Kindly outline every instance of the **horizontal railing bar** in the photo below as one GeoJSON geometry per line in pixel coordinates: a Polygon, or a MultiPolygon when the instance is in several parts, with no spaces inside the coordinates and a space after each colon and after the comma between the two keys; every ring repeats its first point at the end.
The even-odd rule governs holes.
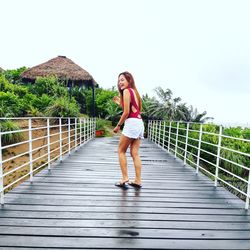
{"type": "Polygon", "coordinates": [[[30,173],[28,173],[26,174],[13,182],[3,188],[3,190],[5,190],[10,187],[14,185],[14,184],[18,182],[24,178],[30,175],[30,173]]]}
{"type": "Polygon", "coordinates": [[[32,131],[40,130],[47,129],[47,126],[43,126],[45,127],[35,127],[31,128],[31,132],[32,131]]]}
{"type": "Polygon", "coordinates": [[[218,147],[218,144],[214,144],[206,141],[201,140],[201,143],[215,147],[219,148],[218,147]]]}
{"type": "Polygon", "coordinates": [[[250,157],[250,154],[249,154],[239,151],[225,147],[221,146],[221,149],[227,150],[233,152],[240,154],[245,156],[250,157]]]}
{"type": "Polygon", "coordinates": [[[29,161],[25,163],[18,167],[7,172],[3,174],[3,178],[4,177],[20,169],[21,168],[22,168],[29,164],[30,162],[29,161]]]}
{"type": "Polygon", "coordinates": [[[44,163],[38,167],[33,170],[32,173],[42,168],[43,167],[49,163],[47,162],[45,163],[44,163]]]}
{"type": "Polygon", "coordinates": [[[216,167],[216,164],[208,161],[209,160],[203,159],[205,158],[200,157],[200,161],[201,160],[209,164],[209,165],[213,165],[211,166],[216,167]]]}
{"type": "Polygon", "coordinates": [[[246,181],[246,180],[231,172],[225,169],[220,167],[219,165],[218,168],[224,172],[225,172],[238,179],[246,183],[248,183],[248,181],[246,181]]]}
{"type": "Polygon", "coordinates": [[[200,150],[206,153],[215,157],[216,157],[218,156],[213,153],[209,152],[204,149],[200,148],[200,150]]]}
{"type": "Polygon", "coordinates": [[[224,160],[230,163],[238,166],[248,171],[250,171],[250,168],[244,166],[238,163],[232,161],[228,159],[221,157],[219,158],[223,160],[224,160]]]}
{"type": "Polygon", "coordinates": [[[250,142],[250,140],[249,139],[241,138],[234,137],[226,135],[223,135],[221,136],[226,138],[238,140],[246,142],[250,142]]]}
{"type": "Polygon", "coordinates": [[[2,135],[16,133],[27,132],[30,130],[28,129],[24,129],[20,130],[16,130],[6,131],[1,131],[0,134],[2,135]]]}
{"type": "Polygon", "coordinates": [[[24,155],[29,153],[29,151],[26,151],[26,152],[16,155],[10,158],[8,158],[2,161],[2,163],[4,163],[15,159],[19,157],[24,156],[24,155]]]}
{"type": "Polygon", "coordinates": [[[2,146],[2,149],[7,149],[8,148],[17,146],[22,144],[29,143],[28,139],[27,141],[18,142],[18,143],[11,144],[4,146],[2,146]]]}
{"type": "Polygon", "coordinates": [[[247,194],[243,191],[234,186],[220,178],[219,176],[218,179],[219,180],[223,182],[223,183],[231,187],[240,193],[245,196],[247,196],[247,194]]]}
{"type": "Polygon", "coordinates": [[[47,135],[44,136],[32,139],[32,142],[43,139],[47,138],[47,135]]]}

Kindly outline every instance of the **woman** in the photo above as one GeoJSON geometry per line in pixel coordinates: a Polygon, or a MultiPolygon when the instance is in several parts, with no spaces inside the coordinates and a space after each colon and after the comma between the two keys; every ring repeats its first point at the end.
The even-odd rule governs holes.
{"type": "Polygon", "coordinates": [[[124,122],[124,127],[121,135],[119,144],[118,151],[120,166],[122,174],[122,179],[117,183],[115,185],[120,187],[124,187],[126,183],[132,186],[139,188],[141,187],[141,161],[140,157],[138,153],[140,145],[140,141],[143,137],[144,131],[144,127],[140,112],[141,113],[142,101],[138,92],[136,88],[134,80],[132,75],[128,72],[121,72],[118,77],[118,89],[120,93],[120,98],[115,96],[113,100],[117,103],[121,105],[123,109],[123,113],[117,125],[114,129],[114,132],[117,133],[120,129],[124,122]],[[135,170],[135,177],[134,181],[129,181],[127,165],[126,152],[130,145],[130,153],[133,159],[135,170]]]}

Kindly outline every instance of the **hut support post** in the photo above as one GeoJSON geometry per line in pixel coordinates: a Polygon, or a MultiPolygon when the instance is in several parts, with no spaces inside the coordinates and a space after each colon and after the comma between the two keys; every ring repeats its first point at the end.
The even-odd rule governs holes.
{"type": "Polygon", "coordinates": [[[93,82],[92,87],[92,116],[95,117],[95,87],[93,82]]]}

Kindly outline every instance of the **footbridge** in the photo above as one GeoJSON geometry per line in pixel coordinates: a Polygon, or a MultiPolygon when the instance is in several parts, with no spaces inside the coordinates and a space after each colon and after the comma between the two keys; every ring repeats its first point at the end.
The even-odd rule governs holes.
{"type": "MultiPolygon", "coordinates": [[[[250,216],[248,208],[249,202],[249,177],[237,175],[232,168],[226,170],[224,150],[223,132],[220,127],[214,132],[208,132],[205,125],[197,125],[158,121],[150,121],[147,126],[148,137],[142,141],[140,152],[142,163],[142,188],[138,189],[128,186],[120,188],[113,185],[121,178],[117,154],[118,136],[95,138],[95,120],[74,118],[48,118],[34,119],[30,118],[24,123],[19,122],[19,128],[15,131],[1,132],[2,141],[1,150],[1,187],[0,232],[0,248],[7,249],[184,249],[250,249],[250,216]],[[13,144],[11,149],[4,136],[9,133],[18,133],[22,130],[25,135],[20,141],[13,144]],[[234,178],[239,177],[245,184],[242,188],[229,178],[229,172],[234,178]],[[209,162],[203,151],[214,154],[209,162]],[[213,136],[213,142],[209,141],[207,136],[213,136]],[[210,146],[205,150],[205,144],[210,146]],[[232,189],[238,192],[232,193],[232,189]],[[23,151],[18,153],[18,149],[23,151]]],[[[127,152],[130,179],[134,179],[134,170],[132,158],[127,152]]],[[[249,170],[249,166],[243,164],[244,176],[249,170]]],[[[246,153],[233,151],[237,153],[250,157],[246,153]]],[[[242,164],[229,160],[233,165],[242,164]]]]}

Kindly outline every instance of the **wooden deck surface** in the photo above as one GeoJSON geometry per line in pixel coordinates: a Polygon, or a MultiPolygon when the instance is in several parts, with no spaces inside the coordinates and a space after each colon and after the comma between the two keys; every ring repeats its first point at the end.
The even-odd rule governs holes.
{"type": "MultiPolygon", "coordinates": [[[[196,175],[194,170],[190,167],[184,167],[181,161],[161,150],[153,143],[143,140],[140,152],[143,166],[142,174],[143,180],[143,188],[139,190],[130,187],[126,189],[115,187],[114,183],[120,179],[120,173],[117,155],[118,137],[95,139],[64,160],[62,164],[53,167],[51,173],[46,169],[35,176],[33,186],[26,182],[7,194],[5,198],[6,204],[0,211],[0,248],[6,249],[143,249],[250,249],[250,213],[245,211],[243,202],[220,187],[215,189],[212,182],[202,175],[196,175]]],[[[135,176],[132,161],[128,152],[128,160],[129,172],[131,179],[135,176]]]]}

